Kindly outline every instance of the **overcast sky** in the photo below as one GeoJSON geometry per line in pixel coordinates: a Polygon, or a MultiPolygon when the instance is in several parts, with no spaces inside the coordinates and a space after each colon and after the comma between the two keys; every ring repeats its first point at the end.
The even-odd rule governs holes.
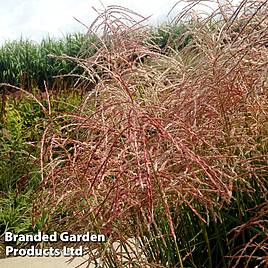
{"type": "MultiPolygon", "coordinates": [[[[2,43],[6,40],[11,40],[23,37],[38,41],[43,37],[49,34],[51,36],[60,36],[69,32],[85,31],[86,29],[72,17],[75,17],[87,25],[91,23],[96,16],[96,12],[93,11],[92,7],[101,8],[100,1],[96,0],[7,0],[0,0],[0,43],[2,43]]],[[[101,0],[106,5],[120,5],[131,9],[145,16],[152,15],[151,19],[151,23],[160,24],[161,21],[166,21],[168,13],[174,4],[178,2],[177,0],[123,0],[101,0]]]]}

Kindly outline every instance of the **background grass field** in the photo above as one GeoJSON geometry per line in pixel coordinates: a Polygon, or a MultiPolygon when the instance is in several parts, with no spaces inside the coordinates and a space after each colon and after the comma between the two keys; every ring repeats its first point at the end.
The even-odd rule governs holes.
{"type": "Polygon", "coordinates": [[[105,234],[109,240],[104,244],[89,244],[89,260],[102,259],[101,267],[260,267],[268,267],[268,204],[267,200],[268,100],[268,2],[254,1],[242,1],[239,5],[223,4],[208,17],[193,11],[197,2],[192,2],[169,24],[156,28],[146,26],[143,17],[125,8],[114,6],[108,7],[89,28],[89,34],[69,36],[62,40],[45,40],[39,45],[26,40],[4,44],[0,52],[2,107],[0,165],[0,200],[1,204],[0,223],[1,232],[9,231],[25,233],[64,231],[79,233],[90,231],[105,234]],[[123,258],[111,247],[116,240],[130,257],[123,258]],[[129,238],[137,239],[135,245],[129,242],[129,238]]]}

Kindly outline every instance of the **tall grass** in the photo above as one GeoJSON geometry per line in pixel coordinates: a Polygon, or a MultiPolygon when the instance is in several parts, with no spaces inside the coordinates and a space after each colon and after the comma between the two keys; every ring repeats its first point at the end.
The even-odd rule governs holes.
{"type": "MultiPolygon", "coordinates": [[[[34,42],[28,39],[23,39],[12,41],[8,41],[3,44],[0,49],[0,83],[6,83],[23,88],[23,89],[30,90],[36,87],[44,91],[44,82],[46,82],[49,89],[60,90],[71,88],[78,85],[77,80],[85,71],[77,62],[77,56],[81,59],[93,56],[100,45],[96,34],[90,33],[87,34],[77,33],[75,34],[69,34],[59,39],[52,38],[48,37],[43,39],[40,43],[34,42]]],[[[184,27],[176,27],[175,25],[171,27],[167,25],[156,29],[152,28],[153,36],[149,41],[153,44],[157,44],[160,48],[164,48],[166,45],[174,40],[184,31],[184,27]]],[[[175,49],[177,49],[175,42],[172,44],[175,49]]],[[[12,88],[7,88],[8,93],[12,88]]],[[[94,65],[90,67],[95,67],[94,65]]]]}
{"type": "Polygon", "coordinates": [[[144,24],[144,18],[124,8],[112,6],[103,11],[90,27],[90,32],[97,33],[102,44],[93,56],[80,59],[79,64],[88,72],[88,80],[99,76],[99,82],[85,99],[78,112],[59,116],[56,126],[52,121],[47,125],[42,138],[40,161],[42,169],[43,189],[38,194],[40,201],[36,206],[36,219],[44,208],[48,212],[47,229],[64,230],[81,233],[86,231],[101,232],[109,238],[106,244],[89,244],[89,256],[92,261],[100,258],[104,267],[191,267],[267,267],[267,261],[267,135],[268,131],[267,50],[267,23],[268,1],[243,1],[239,6],[218,4],[218,9],[208,16],[188,16],[196,5],[190,2],[188,13],[179,14],[176,21],[188,26],[184,37],[191,36],[188,44],[179,51],[169,48],[163,54],[155,44],[143,42],[150,39],[150,30],[144,24]],[[113,247],[113,241],[119,241],[129,254],[123,264],[113,247]],[[136,247],[128,247],[130,238],[137,238],[136,247]]]}
{"type": "Polygon", "coordinates": [[[50,57],[54,55],[60,56],[64,55],[68,55],[71,57],[76,57],[81,54],[83,46],[89,42],[94,42],[94,36],[85,36],[87,35],[77,33],[67,35],[61,39],[53,39],[49,37],[45,38],[39,44],[26,39],[21,39],[17,41],[9,41],[2,45],[0,49],[0,67],[1,65],[0,79],[1,83],[7,83],[29,90],[35,87],[44,90],[44,80],[50,89],[58,89],[66,86],[70,87],[74,85],[75,81],[72,76],[64,77],[66,78],[56,79],[59,75],[65,75],[72,74],[81,75],[84,70],[78,68],[74,62],[69,60],[60,60],[50,57]]]}

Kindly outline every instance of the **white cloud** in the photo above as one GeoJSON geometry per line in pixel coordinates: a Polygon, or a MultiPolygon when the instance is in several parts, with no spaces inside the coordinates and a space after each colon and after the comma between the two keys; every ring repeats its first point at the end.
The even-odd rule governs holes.
{"type": "MultiPolygon", "coordinates": [[[[87,25],[91,23],[97,14],[93,11],[92,6],[98,8],[102,8],[101,2],[98,0],[29,0],[25,1],[21,0],[11,0],[13,1],[0,0],[0,43],[7,39],[13,39],[18,38],[21,36],[35,40],[39,40],[44,36],[48,35],[55,36],[59,36],[68,32],[72,32],[85,30],[83,26],[78,23],[73,17],[76,17],[87,25]]],[[[174,4],[179,1],[175,0],[156,1],[154,0],[102,0],[105,6],[112,5],[124,6],[145,16],[153,15],[150,20],[153,23],[159,24],[162,20],[167,20],[166,16],[174,4]]],[[[178,5],[176,10],[181,9],[182,5],[178,5]]]]}

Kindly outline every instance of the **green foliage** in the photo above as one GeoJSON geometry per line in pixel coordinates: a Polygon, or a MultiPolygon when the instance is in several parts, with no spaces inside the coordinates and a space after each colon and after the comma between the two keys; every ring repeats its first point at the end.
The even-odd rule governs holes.
{"type": "Polygon", "coordinates": [[[34,127],[36,123],[39,120],[41,115],[40,110],[33,111],[26,100],[18,104],[11,100],[8,100],[6,107],[6,120],[2,125],[0,131],[0,181],[0,192],[6,192],[11,189],[14,189],[17,181],[24,176],[27,176],[31,169],[33,159],[35,159],[38,151],[30,144],[25,142],[30,142],[39,137],[41,131],[34,127]]]}
{"type": "Polygon", "coordinates": [[[178,51],[185,47],[190,43],[192,39],[192,34],[191,36],[189,29],[188,31],[189,23],[187,24],[178,24],[180,25],[173,24],[175,25],[169,24],[163,25],[159,27],[153,29],[152,37],[149,41],[149,43],[157,46],[161,49],[167,48],[168,47],[178,51]]]}
{"type": "Polygon", "coordinates": [[[35,128],[35,124],[42,117],[38,106],[34,112],[31,108],[35,105],[26,99],[18,103],[9,99],[6,104],[6,117],[0,128],[0,232],[9,231],[26,233],[31,231],[31,213],[32,195],[33,191],[40,182],[40,177],[38,171],[38,166],[36,162],[38,149],[29,143],[40,138],[40,129],[35,128]]]}
{"type": "Polygon", "coordinates": [[[9,83],[16,86],[19,86],[27,90],[37,87],[44,90],[44,81],[46,81],[49,89],[56,83],[65,83],[70,87],[75,81],[74,77],[69,77],[58,79],[55,78],[60,75],[66,75],[71,73],[76,75],[80,75],[83,73],[83,69],[77,65],[74,61],[65,59],[60,59],[51,56],[63,56],[76,57],[83,54],[83,58],[93,51],[87,51],[87,55],[83,51],[83,47],[89,42],[94,42],[95,37],[78,33],[74,34],[70,34],[61,39],[53,39],[49,37],[42,40],[40,44],[26,39],[22,39],[15,41],[6,42],[0,49],[0,83],[9,83]]]}
{"type": "Polygon", "coordinates": [[[52,104],[55,111],[60,112],[71,112],[78,108],[81,102],[81,95],[74,91],[74,90],[68,94],[61,94],[58,99],[55,99],[55,100],[52,104]]]}
{"type": "Polygon", "coordinates": [[[15,233],[28,233],[31,229],[32,222],[31,221],[31,213],[32,193],[33,192],[29,191],[24,194],[18,194],[14,192],[10,192],[6,195],[0,198],[0,233],[7,231],[11,231],[15,233]]]}
{"type": "MultiPolygon", "coordinates": [[[[250,208],[261,205],[264,200],[263,198],[255,199],[261,196],[260,192],[256,191],[250,199],[247,193],[236,192],[233,201],[227,206],[221,209],[217,212],[217,216],[210,213],[200,206],[196,205],[195,210],[207,220],[207,225],[187,206],[171,207],[171,213],[178,245],[184,261],[184,267],[194,267],[198,268],[217,267],[232,267],[232,259],[225,256],[229,256],[241,247],[253,237],[259,235],[258,242],[265,240],[265,234],[259,226],[253,226],[247,229],[241,234],[234,236],[232,230],[238,226],[252,220],[252,212],[250,212],[250,208]]],[[[179,262],[179,257],[176,253],[176,246],[169,227],[168,220],[164,212],[160,210],[156,212],[155,221],[149,228],[143,228],[148,225],[146,221],[142,222],[136,222],[136,225],[143,229],[137,232],[143,235],[140,244],[148,260],[155,261],[162,264],[165,267],[176,267],[179,262]]],[[[240,263],[246,267],[246,260],[240,263]]]]}
{"type": "MultiPolygon", "coordinates": [[[[20,40],[7,42],[0,47],[0,83],[7,83],[29,90],[35,87],[44,90],[44,80],[49,88],[63,89],[72,87],[78,79],[78,76],[84,74],[84,69],[78,65],[74,58],[78,57],[81,59],[90,57],[96,53],[96,49],[101,45],[97,36],[93,34],[88,36],[80,33],[66,35],[66,36],[60,39],[55,39],[48,37],[44,39],[39,43],[34,42],[30,40],[21,38],[20,40]]],[[[191,35],[187,31],[187,25],[166,25],[152,29],[151,37],[146,42],[157,46],[161,49],[169,46],[176,50],[179,50],[188,45],[191,39],[191,35]]]]}
{"type": "MultiPolygon", "coordinates": [[[[40,181],[39,155],[40,151],[39,143],[45,124],[48,120],[39,104],[34,100],[26,96],[19,100],[8,98],[5,106],[6,113],[4,122],[2,122],[0,130],[0,233],[7,231],[11,231],[15,233],[28,233],[37,232],[43,228],[46,218],[45,214],[32,226],[32,215],[31,217],[34,192],[40,181]]],[[[51,97],[51,105],[52,113],[57,112],[74,111],[82,98],[77,94],[72,93],[51,97]]],[[[42,100],[43,106],[48,107],[47,100],[42,100]]],[[[38,90],[34,93],[38,94],[38,90]]]]}

